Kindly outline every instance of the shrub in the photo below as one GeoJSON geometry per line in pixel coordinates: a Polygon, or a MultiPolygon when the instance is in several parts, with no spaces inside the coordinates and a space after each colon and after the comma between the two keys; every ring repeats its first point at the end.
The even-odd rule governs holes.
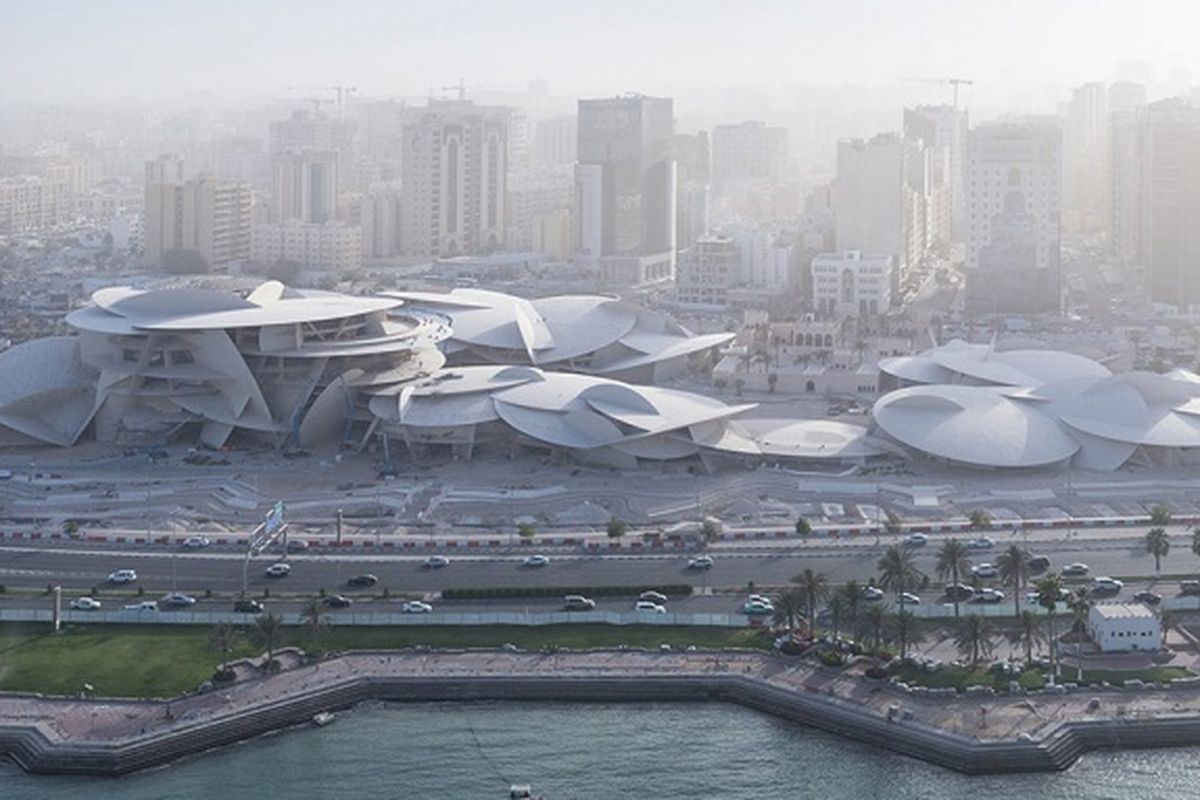
{"type": "Polygon", "coordinates": [[[833,650],[823,650],[818,653],[818,658],[825,666],[832,667],[840,667],[844,665],[845,660],[843,655],[833,650]]]}
{"type": "Polygon", "coordinates": [[[653,590],[658,591],[668,596],[689,596],[694,588],[688,584],[656,586],[603,586],[589,587],[585,586],[551,587],[526,586],[508,587],[464,588],[445,589],[442,593],[443,599],[460,600],[532,597],[560,597],[570,594],[607,597],[616,596],[637,595],[644,591],[653,590]]]}

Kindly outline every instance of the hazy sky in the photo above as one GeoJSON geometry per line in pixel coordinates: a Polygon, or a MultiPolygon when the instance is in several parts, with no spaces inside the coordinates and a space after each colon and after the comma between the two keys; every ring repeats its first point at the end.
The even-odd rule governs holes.
{"type": "Polygon", "coordinates": [[[354,84],[364,93],[382,95],[421,94],[464,77],[468,84],[499,85],[544,78],[556,93],[639,91],[668,94],[702,86],[813,84],[891,84],[905,76],[963,75],[980,81],[977,91],[999,93],[1002,87],[1110,79],[1119,60],[1146,59],[1161,78],[1183,66],[1199,77],[1200,0],[525,0],[0,0],[0,101],[132,97],[161,101],[188,89],[212,89],[225,96],[281,92],[289,85],[354,84]]]}

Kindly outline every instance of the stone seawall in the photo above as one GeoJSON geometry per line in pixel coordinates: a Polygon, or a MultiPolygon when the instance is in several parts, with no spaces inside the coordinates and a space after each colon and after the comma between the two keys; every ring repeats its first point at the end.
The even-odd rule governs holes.
{"type": "MultiPolygon", "coordinates": [[[[23,696],[0,696],[0,750],[29,772],[123,775],[310,721],[317,712],[345,709],[366,701],[419,702],[435,701],[730,702],[969,774],[1063,770],[1089,749],[1200,745],[1200,713],[1177,713],[1148,718],[1066,719],[1008,730],[1011,735],[992,737],[964,729],[961,718],[981,707],[981,698],[940,698],[934,703],[899,696],[876,685],[862,698],[837,690],[844,678],[766,656],[694,656],[669,662],[651,653],[604,653],[603,664],[580,664],[590,654],[547,656],[532,654],[492,654],[487,664],[472,668],[480,654],[423,654],[377,654],[349,656],[297,669],[230,690],[157,703],[125,703],[121,701],[71,701],[23,696]],[[950,711],[942,718],[933,713],[935,707],[950,711]],[[98,707],[107,715],[97,728],[98,707]],[[891,714],[901,705],[912,714],[891,714]],[[81,722],[91,713],[91,728],[81,722]]],[[[986,698],[998,716],[1013,698],[986,698]]]]}

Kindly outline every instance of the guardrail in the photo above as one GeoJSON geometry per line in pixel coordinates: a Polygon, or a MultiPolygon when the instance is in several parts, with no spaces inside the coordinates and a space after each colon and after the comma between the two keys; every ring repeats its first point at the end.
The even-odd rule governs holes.
{"type": "MultiPolygon", "coordinates": [[[[570,624],[647,625],[672,626],[744,627],[749,624],[746,616],[720,613],[671,613],[661,614],[603,611],[579,612],[440,612],[422,613],[337,611],[329,614],[330,621],[337,626],[484,626],[498,625],[531,626],[570,624]]],[[[193,625],[214,625],[220,623],[239,625],[251,624],[257,615],[214,611],[160,611],[119,609],[115,610],[81,611],[67,610],[61,615],[64,623],[193,625]]],[[[52,616],[49,609],[2,609],[0,613],[0,622],[51,622],[52,616]]],[[[302,625],[304,620],[299,612],[278,613],[285,625],[302,625]]]]}

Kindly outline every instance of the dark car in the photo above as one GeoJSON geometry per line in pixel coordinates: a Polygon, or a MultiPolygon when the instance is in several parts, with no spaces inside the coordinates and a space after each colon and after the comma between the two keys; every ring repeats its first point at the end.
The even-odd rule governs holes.
{"type": "Polygon", "coordinates": [[[351,577],[346,583],[352,587],[362,588],[374,586],[378,583],[378,577],[372,574],[362,574],[351,577]]]}
{"type": "Polygon", "coordinates": [[[334,608],[345,608],[350,606],[354,603],[352,599],[343,595],[331,595],[324,598],[324,603],[327,607],[334,608]]]}
{"type": "Polygon", "coordinates": [[[263,604],[253,599],[243,599],[235,602],[234,607],[234,612],[239,613],[243,613],[258,614],[263,612],[264,608],[263,604]]]}
{"type": "Polygon", "coordinates": [[[1200,595],[1200,580],[1184,580],[1180,582],[1180,595],[1200,595]]]}
{"type": "Polygon", "coordinates": [[[1141,602],[1147,605],[1155,606],[1160,604],[1162,600],[1162,596],[1149,590],[1136,593],[1132,598],[1136,601],[1141,602]]]}
{"type": "Polygon", "coordinates": [[[1032,556],[1027,562],[1027,567],[1030,572],[1035,574],[1044,572],[1049,569],[1051,562],[1047,556],[1032,556]]]}
{"type": "Polygon", "coordinates": [[[945,590],[945,596],[952,601],[964,601],[969,600],[975,596],[975,589],[965,584],[960,583],[956,585],[948,585],[945,590]]]}

